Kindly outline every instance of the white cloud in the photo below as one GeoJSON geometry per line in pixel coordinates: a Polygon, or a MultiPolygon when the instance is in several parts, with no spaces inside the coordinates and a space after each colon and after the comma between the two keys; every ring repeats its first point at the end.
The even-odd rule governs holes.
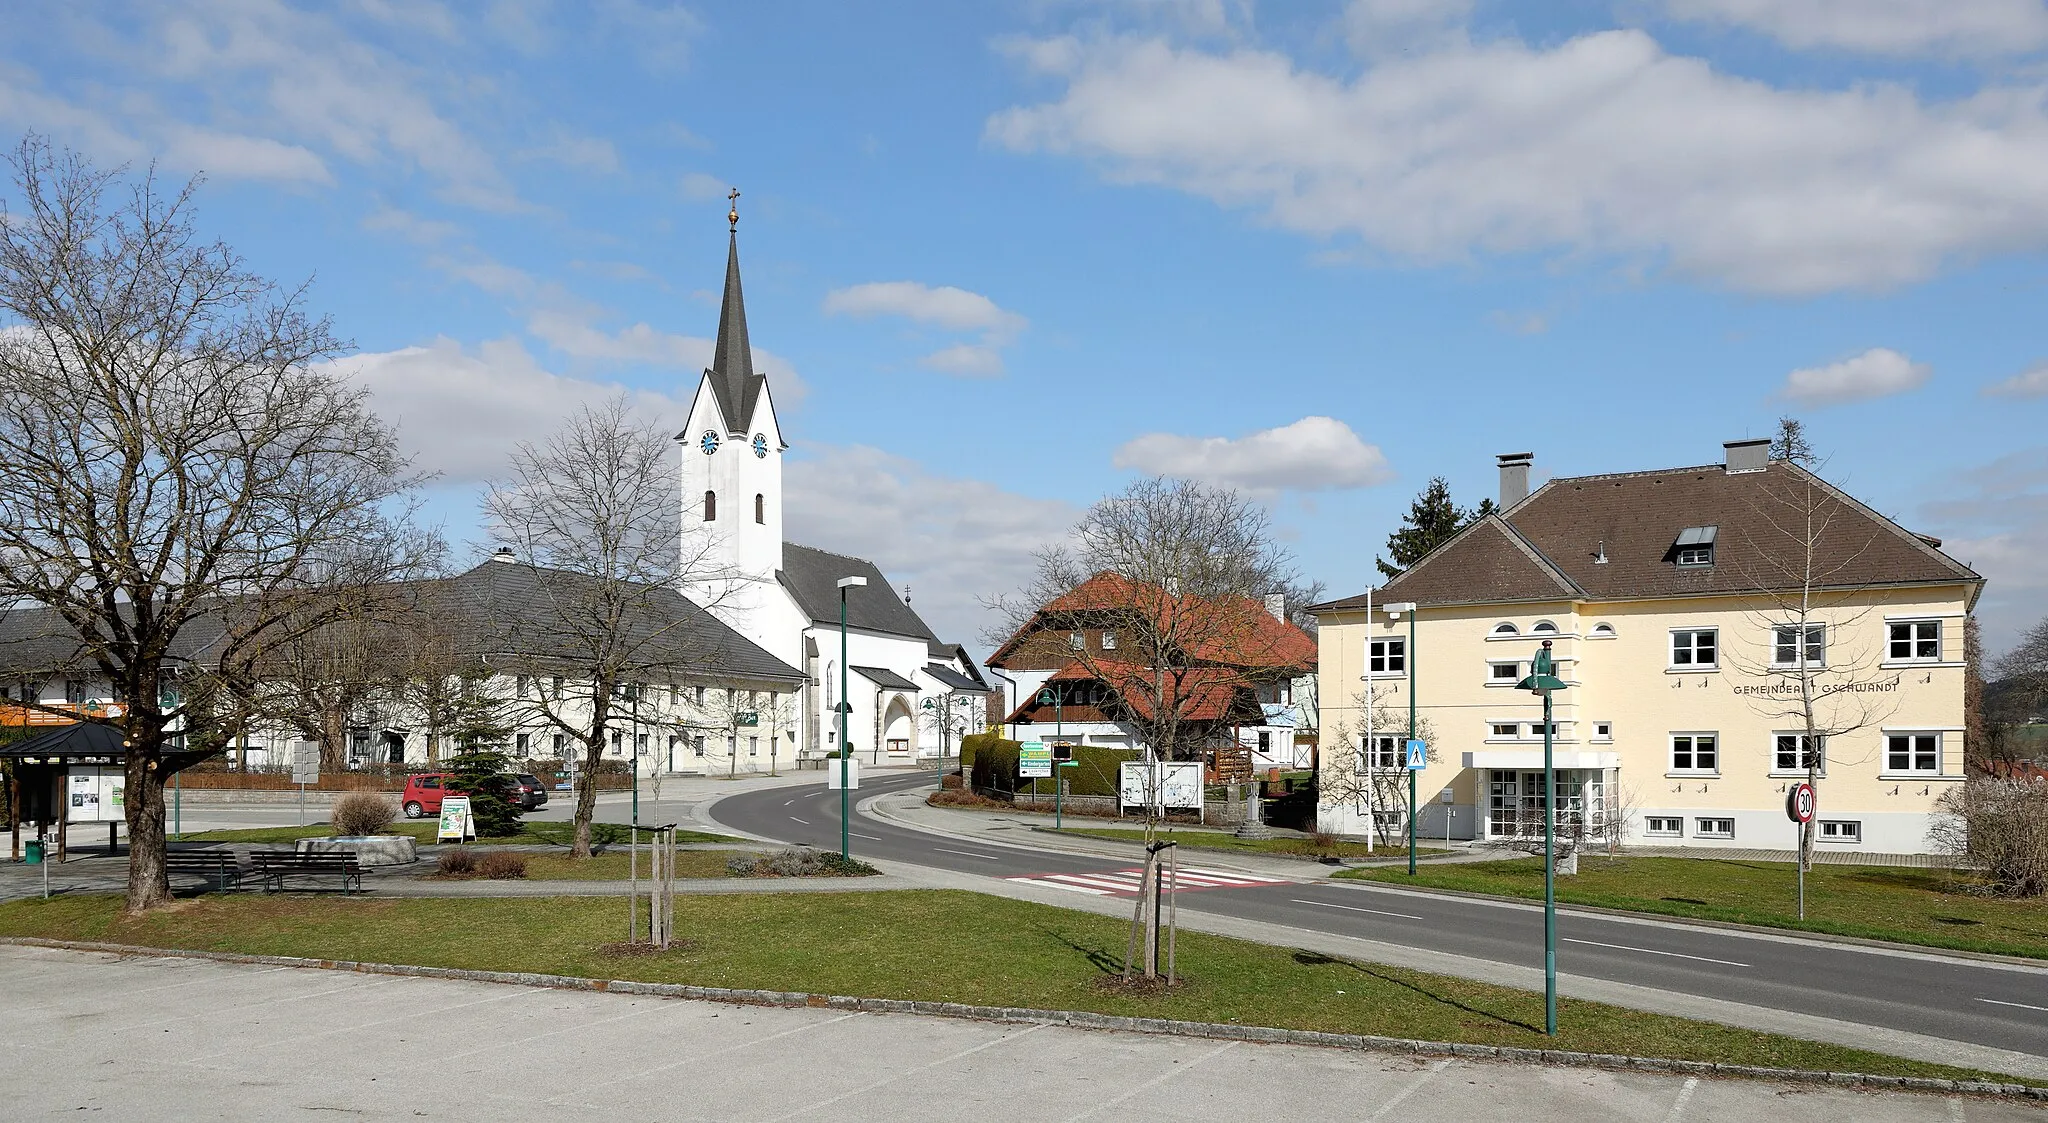
{"type": "Polygon", "coordinates": [[[993,114],[986,136],[1009,149],[1089,158],[1114,182],[1168,185],[1232,207],[1256,208],[1277,225],[1319,236],[1353,235],[1380,252],[1421,261],[1456,260],[1472,253],[1589,256],[1659,268],[1746,290],[1794,294],[1891,286],[1928,277],[1952,258],[2048,246],[2048,86],[1993,86],[1967,96],[1926,101],[1905,85],[1869,81],[1838,90],[1792,89],[1718,72],[1704,60],[1668,55],[1645,32],[1618,29],[1538,47],[1509,38],[1391,56],[1345,78],[1304,68],[1273,50],[1195,50],[1158,38],[1048,39],[1013,48],[1018,58],[1064,85],[1056,99],[993,114]]]}
{"type": "Polygon", "coordinates": [[[442,484],[473,484],[503,473],[511,450],[519,443],[543,441],[576,407],[625,393],[649,419],[683,424],[688,399],[607,382],[563,376],[544,369],[522,345],[512,340],[491,341],[470,350],[444,336],[427,345],[377,353],[365,353],[334,361],[330,367],[368,389],[377,415],[397,427],[402,447],[414,458],[415,469],[440,473],[442,484]]]}
{"type": "Polygon", "coordinates": [[[2001,56],[2023,54],[2048,46],[2048,7],[2039,0],[1666,0],[1667,11],[1676,18],[1748,28],[1796,49],[1833,49],[1884,55],[2001,56]]]}
{"type": "Polygon", "coordinates": [[[1464,39],[1464,24],[1471,14],[1472,0],[1352,0],[1343,13],[1343,26],[1346,40],[1359,57],[1376,58],[1416,49],[1452,45],[1464,39]]]}
{"type": "Polygon", "coordinates": [[[980,343],[948,346],[922,358],[919,365],[944,372],[974,377],[993,377],[1003,372],[1000,350],[1012,342],[1029,325],[1026,317],[1004,309],[984,295],[951,286],[935,287],[912,281],[870,282],[830,291],[824,301],[825,312],[863,317],[894,316],[947,331],[980,333],[980,343]]]}
{"type": "Polygon", "coordinates": [[[225,178],[307,182],[324,185],[334,182],[323,160],[306,148],[261,137],[234,134],[175,124],[165,129],[163,159],[175,166],[190,168],[225,178]]]}
{"type": "Polygon", "coordinates": [[[1285,426],[1258,431],[1240,438],[1194,437],[1161,433],[1142,435],[1122,445],[1114,454],[1113,465],[1150,474],[1189,477],[1260,493],[1361,488],[1381,484],[1393,476],[1379,447],[1364,443],[1348,425],[1330,417],[1310,416],[1285,426]]]}
{"type": "Polygon", "coordinates": [[[729,189],[725,181],[715,176],[701,172],[690,172],[682,176],[679,185],[683,197],[690,200],[699,201],[725,197],[729,189]]]}
{"type": "Polygon", "coordinates": [[[913,586],[913,606],[944,640],[974,645],[988,619],[977,598],[1019,590],[1030,577],[1035,551],[1063,536],[1081,514],[1065,502],[1022,496],[984,481],[934,474],[915,462],[867,446],[805,446],[812,454],[787,460],[785,482],[788,535],[792,541],[875,560],[892,580],[913,586]]]}
{"type": "Polygon", "coordinates": [[[2048,360],[2033,366],[2017,375],[1985,388],[1983,392],[1989,396],[2020,398],[2035,398],[2048,397],[2048,360]]]}
{"type": "Polygon", "coordinates": [[[860,316],[893,315],[953,330],[991,332],[1003,337],[1012,337],[1026,326],[1026,318],[1000,308],[986,296],[951,286],[933,287],[909,281],[867,283],[835,290],[826,295],[825,312],[860,316]]]}
{"type": "Polygon", "coordinates": [[[525,154],[531,158],[548,160],[575,170],[603,174],[617,173],[622,165],[615,146],[609,139],[573,133],[564,127],[557,127],[548,141],[528,150],[525,154]]]}
{"type": "Polygon", "coordinates": [[[1789,373],[1779,395],[1788,400],[1810,405],[1829,405],[1882,398],[1915,389],[1927,382],[1931,370],[1926,364],[1916,363],[1900,352],[1878,346],[1855,356],[1822,366],[1797,369],[1789,373]]]}
{"type": "Polygon", "coordinates": [[[360,223],[363,229],[381,233],[388,233],[418,245],[434,245],[460,234],[460,228],[449,222],[428,219],[410,212],[386,206],[365,216],[360,223]]]}

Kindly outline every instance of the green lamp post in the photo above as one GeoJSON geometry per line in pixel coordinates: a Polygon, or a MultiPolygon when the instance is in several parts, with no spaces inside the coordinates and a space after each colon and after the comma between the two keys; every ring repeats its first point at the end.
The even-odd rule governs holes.
{"type": "Polygon", "coordinates": [[[850,858],[850,802],[849,798],[850,748],[847,737],[848,715],[850,704],[847,693],[849,684],[847,661],[847,598],[849,589],[866,586],[867,582],[865,576],[846,576],[837,581],[840,603],[841,672],[840,695],[838,702],[841,809],[841,858],[850,858]]]}
{"type": "MultiPolygon", "coordinates": [[[[1048,686],[1038,694],[1037,700],[1040,705],[1051,704],[1055,706],[1056,724],[1055,742],[1063,741],[1063,693],[1048,686]]],[[[1058,770],[1059,762],[1055,761],[1053,776],[1055,783],[1055,831],[1062,829],[1062,808],[1063,796],[1061,779],[1058,770]]],[[[1034,804],[1036,793],[1035,778],[1034,780],[1034,804]]]]}
{"type": "Polygon", "coordinates": [[[1552,642],[1546,639],[1532,662],[1530,675],[1519,681],[1516,687],[1539,695],[1543,702],[1544,742],[1544,796],[1545,829],[1544,912],[1546,998],[1546,1033],[1553,1036],[1557,1033],[1555,875],[1555,816],[1553,751],[1554,731],[1552,694],[1567,686],[1556,674],[1551,652],[1552,642]]]}

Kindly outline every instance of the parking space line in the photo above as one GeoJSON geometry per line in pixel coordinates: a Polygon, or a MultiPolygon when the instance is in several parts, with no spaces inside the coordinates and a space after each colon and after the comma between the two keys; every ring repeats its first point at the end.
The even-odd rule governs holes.
{"type": "Polygon", "coordinates": [[[788,1113],[768,1119],[763,1123],[778,1123],[863,1094],[899,1081],[918,1073],[958,1060],[1001,1044],[1016,1040],[1049,1027],[1052,1023],[1040,1023],[1016,1033],[1003,1033],[991,1040],[953,1054],[823,1100],[813,1102],[788,1113]]]}
{"type": "MultiPolygon", "coordinates": [[[[778,1039],[831,1025],[862,1016],[859,1012],[853,1012],[819,1022],[813,1022],[706,1053],[695,1054],[685,1059],[670,1062],[619,1078],[620,1081],[635,1080],[690,1064],[700,1064],[705,1060],[732,1052],[744,1050],[778,1039]]],[[[559,1106],[558,1101],[547,1101],[552,1106],[559,1106]]]]}
{"type": "Polygon", "coordinates": [[[1108,1110],[1210,1061],[1242,1043],[1233,1041],[1206,1053],[1190,1065],[1171,1064],[1165,1072],[1128,1090],[1115,1098],[1100,1103],[1066,1119],[1061,1123],[1077,1123],[1108,1110]]]}
{"type": "Polygon", "coordinates": [[[1424,1087],[1428,1082],[1455,1062],[1455,1058],[1445,1058],[1428,1066],[1427,1070],[1405,1086],[1402,1090],[1383,1102],[1377,1111],[1368,1118],[1368,1123],[1373,1123],[1384,1118],[1398,1106],[1424,1087]]]}
{"type": "Polygon", "coordinates": [[[1672,1107],[1665,1117],[1664,1123],[1679,1123],[1688,1104],[1697,1089],[1699,1081],[1693,1077],[1687,1077],[1672,1107]]]}
{"type": "MultiPolygon", "coordinates": [[[[369,1028],[422,1018],[438,1017],[451,1011],[526,997],[535,997],[549,992],[519,988],[508,994],[494,995],[486,998],[427,1009],[414,1010],[399,1016],[372,1020],[348,1026],[338,1026],[323,1030],[281,1038],[270,1038],[263,1043],[266,1048],[340,1034],[353,1033],[369,1028]]],[[[189,1059],[196,1062],[216,1057],[240,1055],[240,1049],[198,1055],[189,1059]]]]}

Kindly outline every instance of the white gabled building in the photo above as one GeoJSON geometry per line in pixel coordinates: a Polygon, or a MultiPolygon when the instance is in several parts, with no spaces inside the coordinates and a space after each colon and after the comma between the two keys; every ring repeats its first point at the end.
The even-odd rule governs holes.
{"type": "Polygon", "coordinates": [[[847,740],[858,759],[885,764],[957,752],[956,736],[984,729],[982,697],[990,691],[979,669],[961,646],[942,643],[871,561],[788,542],[784,539],[782,458],[789,447],[775,411],[771,381],[753,367],[734,232],[731,238],[713,363],[698,384],[685,427],[678,434],[684,537],[684,570],[705,575],[694,597],[746,638],[805,675],[797,703],[799,757],[817,761],[840,746],[836,709],[845,679],[847,740]],[[842,669],[839,581],[850,576],[866,583],[845,590],[846,652],[842,669]]]}

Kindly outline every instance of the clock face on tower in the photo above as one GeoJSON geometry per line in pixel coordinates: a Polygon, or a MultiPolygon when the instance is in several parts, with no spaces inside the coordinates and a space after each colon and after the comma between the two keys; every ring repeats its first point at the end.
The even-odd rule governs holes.
{"type": "Polygon", "coordinates": [[[756,433],[752,439],[752,447],[757,458],[765,458],[768,452],[767,441],[764,434],[756,433]]]}
{"type": "Polygon", "coordinates": [[[704,454],[710,455],[716,452],[720,444],[720,439],[715,430],[705,430],[700,437],[700,448],[704,454]]]}

